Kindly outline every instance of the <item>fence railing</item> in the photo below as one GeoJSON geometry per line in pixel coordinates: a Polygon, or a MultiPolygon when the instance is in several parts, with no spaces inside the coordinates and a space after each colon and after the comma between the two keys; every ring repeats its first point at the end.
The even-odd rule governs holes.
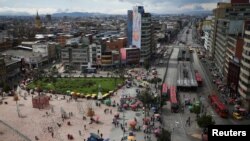
{"type": "Polygon", "coordinates": [[[20,132],[16,129],[12,127],[6,123],[4,121],[0,120],[0,124],[2,124],[7,127],[11,130],[19,135],[23,140],[28,141],[33,141],[30,139],[26,136],[20,132]]]}
{"type": "Polygon", "coordinates": [[[165,83],[165,80],[167,76],[168,68],[169,60],[172,54],[173,50],[173,48],[172,48],[170,53],[167,59],[166,67],[166,71],[165,71],[163,79],[162,84],[165,83]]]}

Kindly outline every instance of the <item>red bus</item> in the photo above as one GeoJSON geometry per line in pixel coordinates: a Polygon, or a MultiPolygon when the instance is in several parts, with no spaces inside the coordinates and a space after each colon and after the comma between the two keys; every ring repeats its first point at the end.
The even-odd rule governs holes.
{"type": "Polygon", "coordinates": [[[199,87],[202,86],[202,78],[199,72],[197,70],[195,73],[196,80],[198,84],[199,87]]]}
{"type": "Polygon", "coordinates": [[[178,102],[177,99],[176,86],[171,86],[170,89],[170,98],[171,108],[171,112],[177,113],[179,108],[178,102]]]}
{"type": "Polygon", "coordinates": [[[229,117],[228,116],[228,110],[226,106],[222,103],[217,95],[213,94],[211,95],[209,95],[208,98],[211,103],[211,104],[220,117],[225,118],[229,117]]]}
{"type": "Polygon", "coordinates": [[[168,91],[168,87],[166,83],[163,83],[162,86],[162,96],[167,96],[168,91]]]}

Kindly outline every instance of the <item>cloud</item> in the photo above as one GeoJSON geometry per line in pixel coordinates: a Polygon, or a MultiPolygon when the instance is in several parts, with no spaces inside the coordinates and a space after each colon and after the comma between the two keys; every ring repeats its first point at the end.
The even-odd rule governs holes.
{"type": "Polygon", "coordinates": [[[177,13],[184,12],[188,10],[211,10],[215,8],[217,2],[227,1],[229,0],[0,0],[0,14],[7,11],[12,12],[25,12],[29,13],[33,15],[35,14],[37,10],[42,14],[52,13],[59,12],[95,12],[111,14],[126,14],[128,9],[132,9],[133,6],[137,5],[141,5],[145,7],[146,12],[163,14],[164,13],[177,13]]]}
{"type": "Polygon", "coordinates": [[[134,4],[139,3],[143,4],[144,3],[152,3],[150,4],[159,3],[163,3],[165,2],[174,4],[178,6],[189,5],[189,4],[198,3],[202,4],[203,3],[215,3],[225,1],[230,1],[228,0],[118,0],[121,2],[128,2],[134,4]]]}
{"type": "Polygon", "coordinates": [[[39,13],[40,14],[49,14],[57,12],[57,9],[51,8],[39,8],[39,10],[36,8],[22,8],[18,7],[20,8],[5,7],[0,7],[0,14],[3,13],[27,13],[33,15],[36,13],[37,10],[39,13]]]}

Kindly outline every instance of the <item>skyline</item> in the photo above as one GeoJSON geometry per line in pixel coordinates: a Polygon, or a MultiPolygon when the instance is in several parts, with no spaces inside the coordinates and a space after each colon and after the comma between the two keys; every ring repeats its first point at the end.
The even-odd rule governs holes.
{"type": "Polygon", "coordinates": [[[132,9],[133,6],[137,5],[141,5],[145,7],[145,11],[147,12],[159,14],[166,14],[183,13],[193,11],[209,11],[217,7],[216,6],[217,2],[227,2],[230,0],[45,0],[41,1],[27,0],[0,0],[0,15],[35,15],[37,10],[41,14],[50,14],[64,12],[68,13],[69,12],[91,12],[95,13],[116,14],[121,14],[123,15],[127,13],[127,10],[132,9]]]}

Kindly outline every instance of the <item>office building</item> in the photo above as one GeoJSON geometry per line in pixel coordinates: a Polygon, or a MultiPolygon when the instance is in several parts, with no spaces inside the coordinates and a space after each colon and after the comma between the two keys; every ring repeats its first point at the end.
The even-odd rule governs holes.
{"type": "Polygon", "coordinates": [[[140,49],[136,48],[121,48],[120,50],[121,64],[126,65],[138,65],[140,62],[140,49]]]}
{"type": "Polygon", "coordinates": [[[85,42],[81,43],[80,42],[81,39],[79,38],[73,38],[68,40],[67,39],[65,47],[61,49],[61,59],[62,63],[64,63],[66,67],[70,67],[77,70],[81,70],[82,65],[87,65],[89,61],[89,44],[85,42]]]}
{"type": "Polygon", "coordinates": [[[145,13],[144,10],[143,6],[135,6],[133,9],[133,25],[132,30],[133,28],[132,39],[132,47],[135,47],[140,49],[140,62],[142,63],[150,58],[152,45],[152,31],[151,18],[151,14],[149,13],[145,13]]]}
{"type": "Polygon", "coordinates": [[[249,18],[250,16],[250,10],[248,9],[249,5],[249,0],[248,2],[244,0],[232,0],[231,3],[218,3],[218,7],[214,10],[215,22],[215,29],[216,27],[214,34],[215,38],[214,39],[214,56],[215,64],[218,69],[221,76],[226,76],[227,72],[224,71],[227,63],[226,62],[226,52],[228,47],[228,38],[231,36],[238,36],[244,32],[243,30],[244,24],[244,19],[249,18]]]}
{"type": "Polygon", "coordinates": [[[115,50],[119,51],[121,48],[126,48],[127,46],[127,38],[122,37],[120,38],[115,39],[111,38],[111,39],[106,41],[106,50],[110,51],[115,50]]]}
{"type": "Polygon", "coordinates": [[[128,11],[127,15],[128,13],[127,18],[127,30],[128,44],[130,47],[132,45],[132,41],[133,27],[133,11],[132,10],[128,10],[128,11]]]}
{"type": "Polygon", "coordinates": [[[212,37],[211,30],[212,32],[212,28],[211,24],[212,26],[212,21],[213,17],[212,16],[208,16],[204,22],[203,20],[202,29],[204,33],[204,48],[209,52],[211,52],[212,41],[212,37]]]}
{"type": "Polygon", "coordinates": [[[101,46],[99,42],[94,42],[91,44],[89,44],[89,54],[88,52],[89,56],[89,59],[88,59],[91,64],[92,65],[96,66],[97,65],[101,65],[101,62],[102,50],[101,46]]]}
{"type": "Polygon", "coordinates": [[[240,71],[240,75],[238,87],[238,91],[241,96],[242,97],[244,106],[250,111],[250,26],[248,26],[247,28],[246,26],[245,34],[244,43],[245,41],[243,48],[242,57],[240,65],[241,65],[240,71]]]}

